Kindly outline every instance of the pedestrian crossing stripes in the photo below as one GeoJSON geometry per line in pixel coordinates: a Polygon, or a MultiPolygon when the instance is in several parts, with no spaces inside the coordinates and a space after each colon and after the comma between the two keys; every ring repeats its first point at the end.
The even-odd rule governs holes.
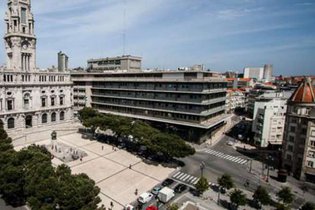
{"type": "Polygon", "coordinates": [[[199,178],[185,173],[179,171],[173,175],[172,178],[186,183],[194,185],[199,181],[199,178]]]}
{"type": "Polygon", "coordinates": [[[237,163],[242,165],[248,162],[248,160],[238,157],[225,154],[221,152],[216,151],[211,149],[205,149],[204,152],[209,153],[211,155],[224,159],[237,163]]]}

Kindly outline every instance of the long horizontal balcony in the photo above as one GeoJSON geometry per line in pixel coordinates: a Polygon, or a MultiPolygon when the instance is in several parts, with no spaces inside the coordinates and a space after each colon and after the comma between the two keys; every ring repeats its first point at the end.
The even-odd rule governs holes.
{"type": "Polygon", "coordinates": [[[77,75],[73,74],[72,79],[73,77],[73,81],[92,81],[103,82],[101,81],[108,82],[106,81],[115,82],[169,82],[184,83],[182,82],[189,83],[196,83],[200,82],[213,83],[225,83],[225,79],[214,77],[194,78],[167,78],[157,77],[153,78],[147,77],[139,78],[141,77],[106,77],[106,75],[103,76],[105,77],[96,77],[88,75],[85,77],[74,77],[77,75]]]}
{"type": "MultiPolygon", "coordinates": [[[[186,94],[184,93],[200,94],[219,93],[227,92],[225,88],[210,89],[187,89],[179,90],[161,89],[157,89],[151,88],[153,89],[132,88],[128,88],[112,87],[98,87],[94,86],[90,89],[95,90],[108,90],[119,91],[144,92],[155,92],[174,93],[181,93],[186,94]]],[[[75,86],[76,88],[76,85],[75,86]]]]}
{"type": "Polygon", "coordinates": [[[188,99],[184,100],[182,99],[168,100],[164,97],[143,98],[141,97],[128,97],[122,96],[124,97],[119,96],[109,95],[99,95],[93,94],[92,97],[99,98],[105,98],[124,99],[128,100],[147,101],[164,102],[171,103],[182,104],[201,105],[208,105],[220,102],[224,102],[225,101],[225,97],[215,98],[214,99],[206,100],[201,101],[200,99],[188,99]]]}
{"type": "Polygon", "coordinates": [[[173,113],[190,115],[207,116],[211,114],[213,114],[220,111],[225,110],[225,106],[216,107],[206,111],[201,111],[199,108],[198,110],[192,109],[191,110],[176,108],[154,108],[151,106],[146,106],[140,105],[142,106],[136,106],[119,104],[102,102],[94,101],[94,99],[91,103],[91,104],[102,105],[112,106],[129,108],[136,109],[147,110],[163,112],[173,113]]]}
{"type": "Polygon", "coordinates": [[[115,111],[103,110],[99,110],[99,112],[103,113],[110,114],[127,117],[138,119],[151,121],[158,122],[173,124],[182,126],[186,126],[195,128],[208,129],[226,120],[231,117],[230,115],[222,114],[219,116],[213,118],[213,119],[206,122],[200,123],[186,122],[188,121],[161,118],[157,117],[147,116],[129,113],[124,113],[115,111]]]}

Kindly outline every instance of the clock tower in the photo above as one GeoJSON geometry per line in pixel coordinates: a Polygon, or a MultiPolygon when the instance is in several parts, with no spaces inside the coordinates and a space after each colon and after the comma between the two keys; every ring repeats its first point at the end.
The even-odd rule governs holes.
{"type": "Polygon", "coordinates": [[[6,32],[4,37],[5,41],[6,54],[7,60],[7,69],[14,71],[31,72],[36,71],[36,38],[34,32],[34,20],[33,15],[31,12],[31,0],[8,0],[8,10],[5,16],[6,28],[6,32]]]}

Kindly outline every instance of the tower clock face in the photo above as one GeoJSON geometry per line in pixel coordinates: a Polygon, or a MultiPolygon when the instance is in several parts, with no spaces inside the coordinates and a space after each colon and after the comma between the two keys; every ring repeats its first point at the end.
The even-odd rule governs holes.
{"type": "Polygon", "coordinates": [[[28,48],[27,44],[23,44],[22,48],[25,50],[28,48]]]}

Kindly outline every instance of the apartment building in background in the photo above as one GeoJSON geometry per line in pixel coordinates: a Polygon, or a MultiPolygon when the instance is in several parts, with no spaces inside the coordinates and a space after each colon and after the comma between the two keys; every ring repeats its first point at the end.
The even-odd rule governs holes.
{"type": "Polygon", "coordinates": [[[246,105],[246,90],[242,89],[227,89],[226,100],[226,113],[232,113],[237,109],[245,109],[246,105]]]}
{"type": "Polygon", "coordinates": [[[269,146],[274,148],[278,147],[280,148],[282,144],[284,128],[285,119],[285,115],[287,108],[287,101],[292,94],[289,90],[288,92],[268,92],[258,96],[255,100],[253,118],[252,131],[254,134],[254,144],[258,147],[267,147],[269,146]]]}
{"type": "Polygon", "coordinates": [[[272,81],[273,67],[271,64],[265,64],[264,67],[245,67],[243,73],[244,71],[244,78],[252,78],[257,80],[258,81],[268,82],[272,81]]]}

